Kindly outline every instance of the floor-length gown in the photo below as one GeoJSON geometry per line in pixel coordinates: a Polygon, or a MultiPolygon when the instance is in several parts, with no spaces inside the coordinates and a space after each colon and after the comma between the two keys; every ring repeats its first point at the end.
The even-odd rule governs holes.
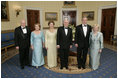
{"type": "Polygon", "coordinates": [[[89,38],[90,46],[90,57],[89,64],[90,62],[90,67],[94,70],[98,69],[100,62],[100,57],[101,53],[99,53],[99,49],[103,49],[103,34],[100,32],[98,32],[96,36],[95,36],[93,32],[91,32],[90,35],[90,40],[89,38]]]}
{"type": "Polygon", "coordinates": [[[44,65],[44,60],[43,51],[43,47],[42,43],[44,42],[44,35],[42,31],[38,34],[35,34],[33,31],[31,34],[31,46],[32,44],[34,48],[32,54],[32,66],[39,66],[44,65]]]}
{"type": "Polygon", "coordinates": [[[56,33],[57,35],[56,29],[54,32],[50,32],[48,29],[45,34],[45,44],[48,49],[47,52],[47,61],[48,67],[52,68],[50,67],[56,67],[57,65],[57,54],[56,41],[56,33]]]}

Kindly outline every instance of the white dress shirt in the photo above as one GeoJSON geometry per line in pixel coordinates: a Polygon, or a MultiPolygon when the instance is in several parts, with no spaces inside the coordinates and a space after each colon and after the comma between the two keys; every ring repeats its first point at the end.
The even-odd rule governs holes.
{"type": "Polygon", "coordinates": [[[66,36],[67,35],[68,31],[69,30],[64,28],[65,32],[66,36]]]}
{"type": "Polygon", "coordinates": [[[87,25],[88,24],[82,24],[83,29],[84,33],[85,38],[87,33],[87,25]],[[85,25],[86,25],[86,27],[84,26],[85,25]]]}
{"type": "Polygon", "coordinates": [[[28,33],[27,32],[26,26],[25,29],[22,25],[21,27],[24,34],[28,33]]]}

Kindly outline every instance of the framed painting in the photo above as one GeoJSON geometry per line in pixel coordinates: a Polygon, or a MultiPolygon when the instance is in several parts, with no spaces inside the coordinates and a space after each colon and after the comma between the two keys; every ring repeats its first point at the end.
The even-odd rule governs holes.
{"type": "Polygon", "coordinates": [[[1,1],[1,20],[4,21],[9,21],[9,10],[8,1],[1,1]]]}
{"type": "Polygon", "coordinates": [[[45,15],[45,20],[47,21],[54,20],[52,21],[57,21],[57,12],[46,12],[45,15]]]}
{"type": "Polygon", "coordinates": [[[86,12],[82,12],[82,18],[85,17],[87,17],[89,21],[92,20],[94,20],[94,11],[88,11],[86,12]]]}
{"type": "Polygon", "coordinates": [[[64,1],[64,6],[71,6],[75,5],[75,1],[64,1]]]}
{"type": "Polygon", "coordinates": [[[63,10],[62,13],[62,26],[64,21],[64,20],[66,17],[69,21],[69,25],[74,25],[75,28],[76,24],[77,12],[76,10],[70,10],[66,11],[68,10],[63,10]]]}

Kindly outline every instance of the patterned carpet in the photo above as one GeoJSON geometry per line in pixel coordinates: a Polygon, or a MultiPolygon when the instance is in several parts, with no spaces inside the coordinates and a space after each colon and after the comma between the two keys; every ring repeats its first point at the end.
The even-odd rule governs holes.
{"type": "MultiPolygon", "coordinates": [[[[90,67],[89,66],[89,55],[87,55],[86,68],[87,69],[82,70],[84,69],[78,69],[77,64],[77,57],[75,56],[69,56],[68,60],[69,60],[68,66],[68,70],[65,68],[64,67],[62,71],[60,68],[60,61],[59,60],[60,60],[58,56],[58,62],[58,63],[56,67],[50,68],[47,66],[47,60],[46,62],[47,58],[47,55],[45,58],[46,63],[45,61],[46,65],[45,63],[44,67],[52,71],[60,73],[71,74],[77,74],[84,73],[92,71],[90,67]]],[[[71,52],[70,51],[70,53],[71,53],[71,52]]]]}
{"type": "Polygon", "coordinates": [[[57,72],[50,70],[44,67],[45,66],[40,67],[37,69],[33,67],[28,67],[26,66],[24,70],[21,70],[19,64],[19,57],[20,56],[16,55],[10,59],[6,61],[3,64],[2,62],[1,69],[1,77],[4,78],[117,78],[117,53],[115,51],[105,48],[104,48],[102,53],[101,56],[101,63],[99,69],[97,70],[84,73],[68,74],[57,72]]]}

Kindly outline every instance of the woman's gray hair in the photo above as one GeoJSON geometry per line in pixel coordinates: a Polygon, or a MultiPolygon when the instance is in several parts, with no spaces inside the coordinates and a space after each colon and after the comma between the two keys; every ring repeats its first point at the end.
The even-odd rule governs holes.
{"type": "Polygon", "coordinates": [[[63,22],[64,21],[67,20],[69,23],[69,19],[68,18],[64,18],[63,22]]]}

